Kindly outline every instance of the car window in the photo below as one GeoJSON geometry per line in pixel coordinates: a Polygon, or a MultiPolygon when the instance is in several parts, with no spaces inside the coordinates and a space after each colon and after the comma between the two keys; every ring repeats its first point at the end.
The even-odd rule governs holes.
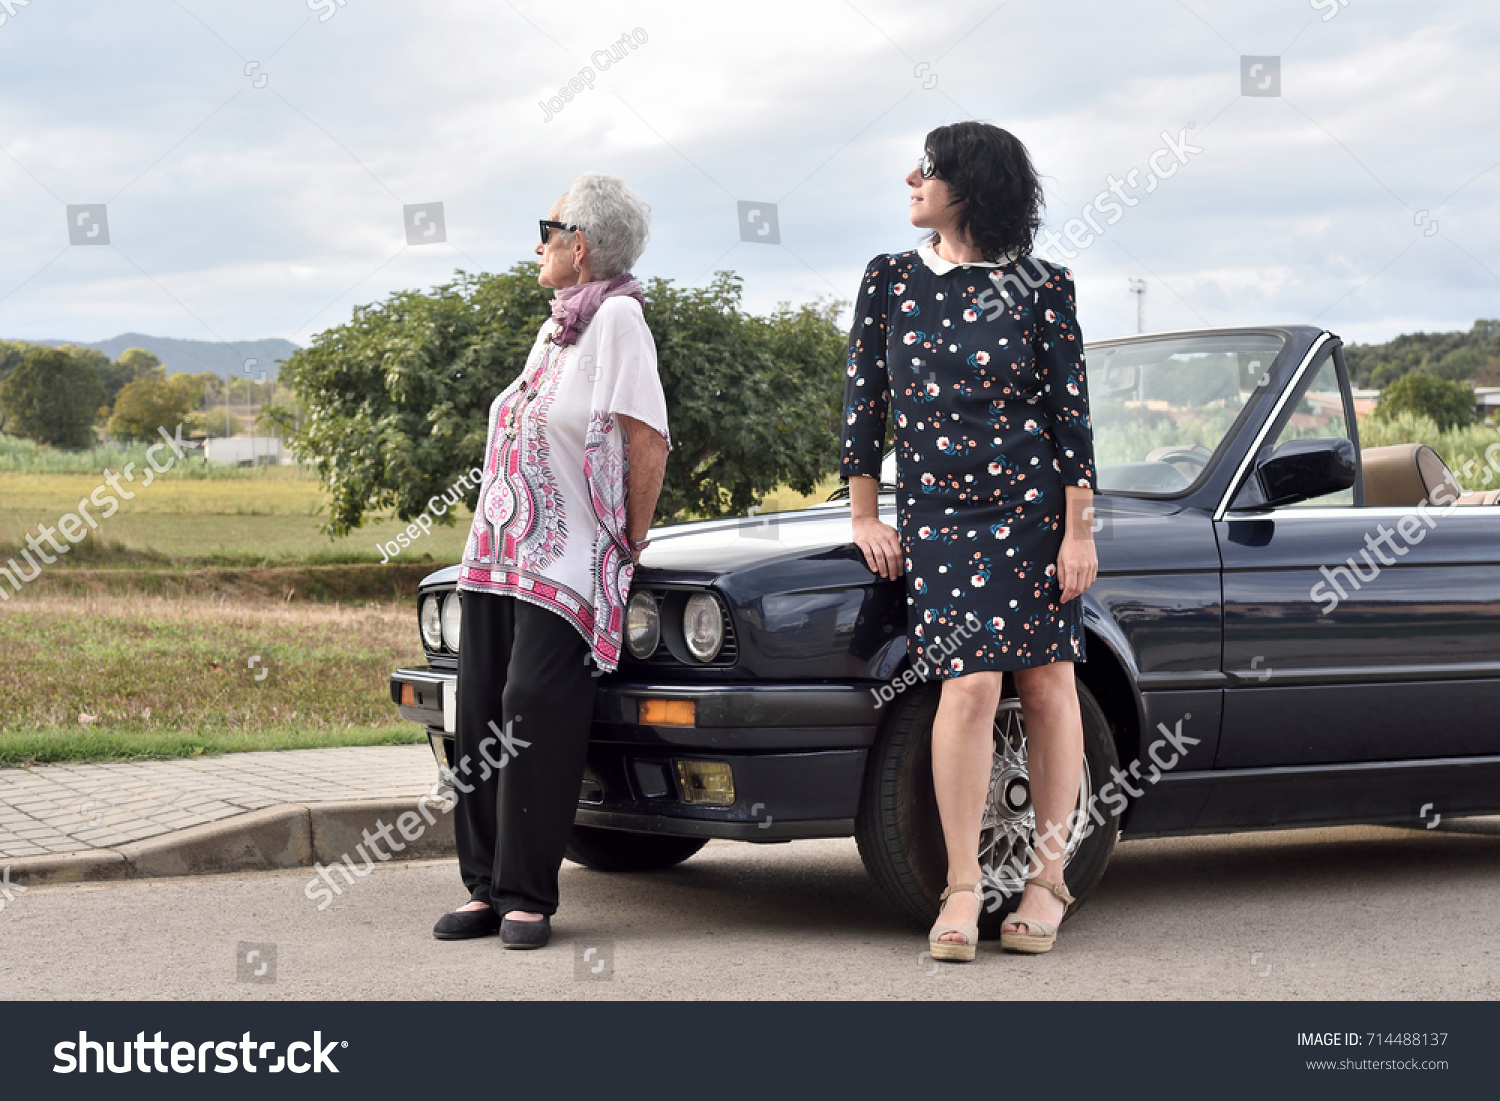
{"type": "Polygon", "coordinates": [[[1268,380],[1269,372],[1285,344],[1281,336],[1265,333],[1190,336],[1095,346],[1085,351],[1100,492],[1145,496],[1178,496],[1197,484],[1252,397],[1268,380]]]}
{"type": "MultiPolygon", "coordinates": [[[[1273,443],[1273,448],[1295,439],[1341,437],[1350,438],[1349,421],[1340,386],[1334,357],[1330,354],[1323,357],[1320,367],[1316,370],[1273,443]]],[[[1353,506],[1353,488],[1302,501],[1289,507],[1308,507],[1353,506]]]]}

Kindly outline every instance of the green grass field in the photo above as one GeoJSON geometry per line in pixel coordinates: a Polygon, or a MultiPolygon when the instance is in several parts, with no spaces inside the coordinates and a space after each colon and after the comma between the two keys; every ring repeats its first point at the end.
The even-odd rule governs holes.
{"type": "Polygon", "coordinates": [[[99,526],[0,607],[0,767],[42,762],[119,760],[252,750],[422,742],[426,733],[400,718],[389,698],[388,675],[397,665],[423,662],[413,613],[416,581],[427,570],[458,560],[469,517],[460,507],[456,526],[434,529],[384,567],[378,546],[407,525],[378,517],[351,536],[334,541],[319,531],[323,496],[315,474],[292,467],[234,468],[185,465],[140,486],[145,450],[60,453],[0,437],[0,566],[17,553],[40,523],[54,524],[102,483],[102,471],[137,462],[135,495],[106,520],[93,508],[99,526]]]}
{"type": "MultiPolygon", "coordinates": [[[[134,500],[121,500],[119,510],[106,519],[97,507],[87,506],[100,526],[59,559],[58,566],[238,566],[378,562],[389,555],[378,549],[408,525],[393,518],[371,518],[364,527],[344,538],[332,539],[320,531],[323,496],[315,475],[290,468],[265,468],[242,477],[202,478],[168,475],[135,492],[134,500]]],[[[24,539],[43,522],[53,526],[101,484],[97,474],[0,472],[0,563],[24,547],[24,539]]],[[[456,523],[446,527],[436,525],[409,548],[401,549],[397,561],[426,560],[440,565],[458,561],[467,534],[469,513],[461,505],[452,510],[456,523]]]]}
{"type": "Polygon", "coordinates": [[[173,600],[137,596],[97,598],[17,597],[0,609],[0,698],[7,704],[0,716],[0,767],[47,761],[121,759],[241,750],[424,741],[423,730],[401,720],[389,696],[388,675],[398,665],[423,662],[412,606],[406,603],[362,606],[264,601],[173,600]]]}

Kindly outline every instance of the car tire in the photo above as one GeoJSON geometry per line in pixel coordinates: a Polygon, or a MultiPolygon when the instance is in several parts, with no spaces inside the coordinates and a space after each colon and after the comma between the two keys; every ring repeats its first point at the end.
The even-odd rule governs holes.
{"type": "Polygon", "coordinates": [[[568,860],[594,870],[608,872],[636,872],[662,870],[681,863],[703,848],[708,839],[642,833],[575,825],[564,855],[568,860]]]}
{"type": "MultiPolygon", "coordinates": [[[[897,908],[914,922],[926,926],[935,920],[946,879],[947,862],[932,780],[930,739],[941,686],[931,683],[906,692],[894,704],[869,757],[855,833],[860,855],[869,873],[897,908]]],[[[992,787],[981,843],[981,864],[988,869],[1025,867],[1025,839],[1031,836],[1035,818],[1025,784],[1024,731],[1018,699],[1005,698],[997,709],[992,787]],[[1010,806],[1024,794],[1024,805],[1010,806]]],[[[1064,879],[1078,903],[1067,911],[1071,917],[1101,879],[1118,837],[1118,820],[1104,804],[1097,807],[1105,822],[1086,819],[1069,843],[1064,879]]],[[[1084,731],[1085,767],[1079,806],[1097,805],[1098,777],[1108,778],[1119,759],[1105,715],[1087,687],[1077,684],[1084,731]]],[[[1004,920],[1019,903],[1023,880],[1016,874],[987,875],[983,885],[986,901],[979,920],[981,936],[997,937],[1004,920]]]]}

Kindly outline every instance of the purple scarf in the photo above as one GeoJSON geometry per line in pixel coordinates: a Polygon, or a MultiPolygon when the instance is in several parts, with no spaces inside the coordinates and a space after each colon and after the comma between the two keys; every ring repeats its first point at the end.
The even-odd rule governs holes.
{"type": "Polygon", "coordinates": [[[607,281],[597,280],[556,290],[551,309],[551,316],[560,326],[551,338],[553,343],[566,346],[575,344],[606,298],[622,295],[633,297],[644,306],[643,288],[631,273],[626,272],[607,281]]]}

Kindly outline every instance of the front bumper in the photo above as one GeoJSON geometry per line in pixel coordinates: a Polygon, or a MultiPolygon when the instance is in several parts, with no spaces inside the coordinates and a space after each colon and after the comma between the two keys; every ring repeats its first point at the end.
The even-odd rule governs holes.
{"type": "MultiPolygon", "coordinates": [[[[576,820],[581,825],[641,832],[764,842],[852,835],[858,809],[866,756],[878,730],[880,713],[867,686],[859,684],[686,686],[604,680],[598,689],[587,761],[576,820]],[[726,762],[734,776],[734,804],[721,807],[685,803],[676,765],[681,760],[726,762]],[[646,700],[692,700],[696,714],[691,727],[640,723],[640,703],[646,700]]],[[[396,670],[390,689],[404,719],[425,725],[441,768],[452,763],[456,676],[450,671],[423,668],[396,670]]]]}

